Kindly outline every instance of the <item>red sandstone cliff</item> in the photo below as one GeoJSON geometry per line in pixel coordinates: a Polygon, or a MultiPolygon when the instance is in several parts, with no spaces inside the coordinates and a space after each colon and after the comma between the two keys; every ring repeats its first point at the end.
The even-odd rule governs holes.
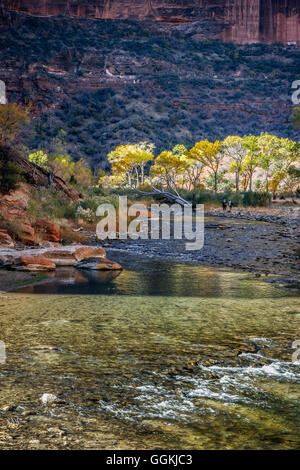
{"type": "Polygon", "coordinates": [[[295,42],[300,45],[300,0],[0,0],[5,12],[9,10],[34,15],[43,15],[47,16],[64,15],[75,17],[83,17],[101,19],[126,19],[131,18],[141,20],[150,20],[171,22],[180,22],[193,21],[201,19],[214,19],[223,25],[223,31],[220,36],[222,40],[243,43],[263,41],[268,42],[295,42]]]}

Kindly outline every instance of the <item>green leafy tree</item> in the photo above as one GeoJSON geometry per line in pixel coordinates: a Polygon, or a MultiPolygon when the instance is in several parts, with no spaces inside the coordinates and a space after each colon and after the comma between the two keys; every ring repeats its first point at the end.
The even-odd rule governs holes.
{"type": "Polygon", "coordinates": [[[47,169],[48,169],[49,165],[48,157],[46,153],[45,153],[41,150],[37,151],[28,155],[28,160],[33,163],[42,168],[47,169]]]}

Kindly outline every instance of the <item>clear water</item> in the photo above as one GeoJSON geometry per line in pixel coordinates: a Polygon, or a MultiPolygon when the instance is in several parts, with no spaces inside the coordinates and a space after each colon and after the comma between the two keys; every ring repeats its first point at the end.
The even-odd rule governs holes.
{"type": "MultiPolygon", "coordinates": [[[[98,273],[61,269],[49,282],[21,289],[0,299],[0,337],[7,345],[8,363],[0,367],[0,403],[17,403],[25,409],[35,408],[37,415],[55,419],[66,427],[74,447],[104,448],[171,449],[296,449],[300,445],[299,399],[300,365],[291,362],[293,340],[300,339],[300,312],[299,297],[243,274],[196,266],[118,256],[126,269],[121,273],[98,273]],[[47,413],[39,402],[43,392],[55,393],[64,402],[47,413]]],[[[33,421],[19,430],[20,448],[37,434],[43,443],[44,421],[33,421]]]]}

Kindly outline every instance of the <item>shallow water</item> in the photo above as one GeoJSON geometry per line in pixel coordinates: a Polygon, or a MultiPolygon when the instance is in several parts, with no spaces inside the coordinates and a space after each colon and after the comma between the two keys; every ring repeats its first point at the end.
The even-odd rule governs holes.
{"type": "MultiPolygon", "coordinates": [[[[26,410],[35,405],[41,414],[39,399],[43,392],[54,393],[63,400],[58,412],[72,425],[71,435],[84,436],[78,422],[82,418],[109,423],[109,429],[119,439],[112,438],[101,448],[119,446],[135,448],[244,449],[295,449],[300,445],[299,400],[300,365],[291,362],[293,340],[300,339],[299,325],[300,313],[299,297],[243,274],[189,265],[136,259],[119,254],[119,259],[126,268],[122,273],[93,273],[68,269],[59,270],[55,278],[46,283],[21,289],[0,299],[0,337],[7,345],[8,361],[0,369],[1,386],[0,403],[16,402],[26,410]]],[[[23,441],[29,439],[30,427],[23,430],[23,441]]],[[[89,446],[100,448],[101,444],[92,441],[89,446]]]]}

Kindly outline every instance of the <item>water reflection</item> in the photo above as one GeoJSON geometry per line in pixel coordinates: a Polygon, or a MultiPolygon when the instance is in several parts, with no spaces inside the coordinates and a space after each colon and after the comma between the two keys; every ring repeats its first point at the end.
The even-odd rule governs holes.
{"type": "Polygon", "coordinates": [[[145,259],[138,259],[118,253],[114,255],[114,259],[123,265],[125,269],[121,271],[100,271],[78,270],[74,268],[59,268],[48,282],[19,289],[17,292],[39,294],[92,295],[125,295],[195,297],[257,298],[262,297],[278,297],[294,295],[274,288],[269,284],[257,281],[249,282],[249,274],[243,274],[206,267],[145,259]]]}

